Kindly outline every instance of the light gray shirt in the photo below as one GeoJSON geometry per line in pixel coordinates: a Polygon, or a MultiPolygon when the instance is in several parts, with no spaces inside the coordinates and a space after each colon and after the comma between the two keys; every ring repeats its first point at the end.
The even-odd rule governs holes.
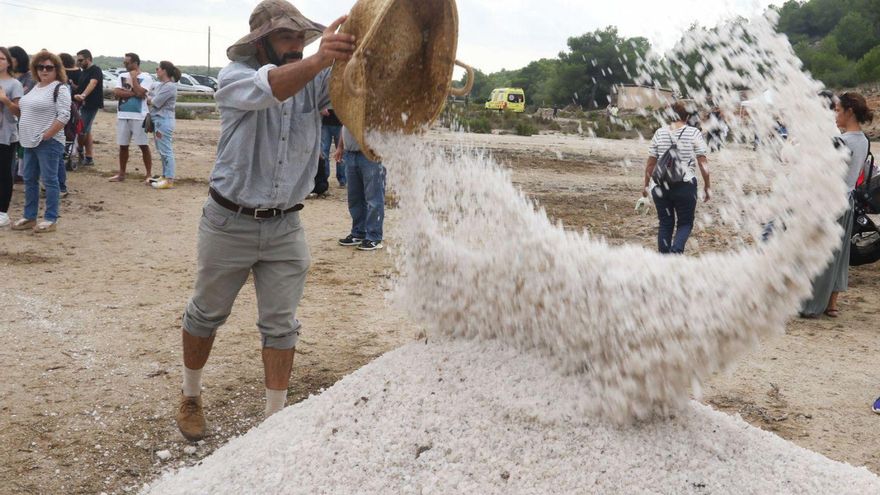
{"type": "MultiPolygon", "coordinates": [[[[18,118],[4,105],[0,102],[0,144],[9,145],[19,141],[18,124],[18,118]]],[[[0,80],[0,85],[6,94],[7,98],[12,101],[21,98],[24,92],[22,85],[17,79],[13,78],[0,80]]]]}
{"type": "Polygon", "coordinates": [[[848,163],[848,168],[846,178],[846,183],[849,190],[855,189],[858,178],[865,166],[868,152],[869,144],[868,140],[863,132],[847,132],[840,135],[850,152],[850,157],[848,163]]]}
{"type": "Polygon", "coordinates": [[[268,73],[277,66],[271,64],[260,67],[255,58],[229,63],[219,74],[219,88],[215,96],[221,115],[221,132],[216,163],[210,178],[211,186],[225,198],[243,207],[288,209],[302,202],[313,189],[320,154],[321,122],[320,109],[329,106],[329,68],[321,72],[296,95],[282,102],[274,97],[268,79],[268,73]]]}
{"type": "Polygon", "coordinates": [[[165,119],[174,120],[177,95],[177,85],[172,81],[162,83],[154,84],[151,90],[151,99],[150,110],[151,116],[165,119]]]}
{"type": "Polygon", "coordinates": [[[350,132],[347,127],[343,126],[342,131],[343,145],[344,151],[356,152],[360,152],[361,148],[358,142],[350,132]]]}

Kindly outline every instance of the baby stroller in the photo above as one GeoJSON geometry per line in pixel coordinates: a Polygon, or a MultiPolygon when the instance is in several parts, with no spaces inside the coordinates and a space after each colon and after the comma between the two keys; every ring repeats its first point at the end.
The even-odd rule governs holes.
{"type": "Polygon", "coordinates": [[[71,105],[70,119],[64,128],[65,138],[65,143],[63,159],[67,171],[76,171],[79,167],[81,163],[81,158],[76,155],[75,150],[78,139],[84,128],[79,109],[81,104],[79,102],[73,101],[71,105]]]}
{"type": "Polygon", "coordinates": [[[854,195],[854,221],[851,241],[850,266],[858,266],[873,263],[880,260],[880,229],[875,221],[876,215],[880,214],[880,176],[874,163],[874,158],[870,151],[870,140],[869,143],[868,160],[858,180],[854,195]]]}

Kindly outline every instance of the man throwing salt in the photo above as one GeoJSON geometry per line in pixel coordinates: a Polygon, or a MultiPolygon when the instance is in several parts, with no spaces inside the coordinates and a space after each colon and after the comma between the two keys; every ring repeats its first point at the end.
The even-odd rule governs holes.
{"type": "Polygon", "coordinates": [[[328,29],[304,17],[293,5],[283,0],[266,0],[257,5],[250,18],[251,33],[226,50],[231,63],[221,71],[215,98],[221,114],[221,132],[216,163],[210,178],[210,195],[204,206],[198,232],[198,264],[194,293],[183,315],[183,348],[184,372],[182,394],[176,418],[181,433],[189,440],[203,439],[207,428],[201,400],[201,375],[208,358],[217,329],[227,320],[237,294],[252,272],[254,277],[259,315],[257,326],[262,336],[266,394],[266,418],[281,409],[285,403],[300,326],[294,315],[303,293],[310,256],[299,212],[312,188],[320,153],[321,110],[329,105],[329,68],[335,59],[348,60],[355,49],[354,36],[335,33],[346,17],[338,18],[328,29]],[[303,48],[320,37],[320,48],[315,55],[303,59],[303,48]]]}

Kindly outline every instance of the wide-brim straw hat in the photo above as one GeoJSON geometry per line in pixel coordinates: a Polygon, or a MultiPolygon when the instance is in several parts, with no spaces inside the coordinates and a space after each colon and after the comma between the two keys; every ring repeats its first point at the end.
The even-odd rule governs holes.
{"type": "Polygon", "coordinates": [[[284,30],[304,33],[306,46],[321,36],[326,27],[310,20],[291,4],[284,0],[264,0],[255,7],[249,19],[250,33],[238,41],[227,49],[227,55],[230,60],[237,61],[255,56],[257,52],[256,43],[274,32],[284,30]]]}
{"type": "Polygon", "coordinates": [[[359,0],[350,12],[348,20],[341,26],[340,32],[355,35],[358,47],[349,62],[338,60],[333,66],[330,84],[331,98],[336,114],[356,139],[366,157],[376,162],[380,159],[365,140],[368,131],[419,132],[436,119],[443,107],[449,94],[463,96],[469,93],[473,83],[473,70],[456,59],[458,32],[458,14],[455,0],[359,0]],[[452,76],[455,64],[467,68],[470,82],[463,88],[452,88],[452,76]]]}

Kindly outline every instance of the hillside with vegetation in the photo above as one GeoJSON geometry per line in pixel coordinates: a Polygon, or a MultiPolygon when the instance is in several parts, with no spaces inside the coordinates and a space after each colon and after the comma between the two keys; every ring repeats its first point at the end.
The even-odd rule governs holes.
{"type": "MultiPolygon", "coordinates": [[[[614,26],[568,39],[567,49],[552,59],[542,59],[516,70],[503,70],[489,74],[477,70],[472,98],[476,102],[486,101],[494,87],[517,87],[525,89],[530,108],[573,105],[586,109],[602,108],[608,104],[612,86],[633,82],[637,61],[652,49],[650,42],[642,37],[630,38],[622,37],[614,26]]],[[[817,0],[801,1],[791,0],[780,7],[772,7],[779,12],[779,31],[787,35],[806,69],[830,88],[853,87],[862,84],[880,82],[880,0],[817,0]]],[[[659,84],[679,89],[695,85],[695,72],[678,74],[676,82],[657,78],[659,84]]],[[[683,55],[683,59],[697,64],[701,58],[698,53],[683,55]]],[[[696,26],[691,29],[704,29],[696,26]]]]}
{"type": "Polygon", "coordinates": [[[806,68],[817,78],[830,87],[848,87],[880,81],[880,0],[811,0],[804,2],[789,0],[780,9],[779,30],[787,35],[806,68]]]}

